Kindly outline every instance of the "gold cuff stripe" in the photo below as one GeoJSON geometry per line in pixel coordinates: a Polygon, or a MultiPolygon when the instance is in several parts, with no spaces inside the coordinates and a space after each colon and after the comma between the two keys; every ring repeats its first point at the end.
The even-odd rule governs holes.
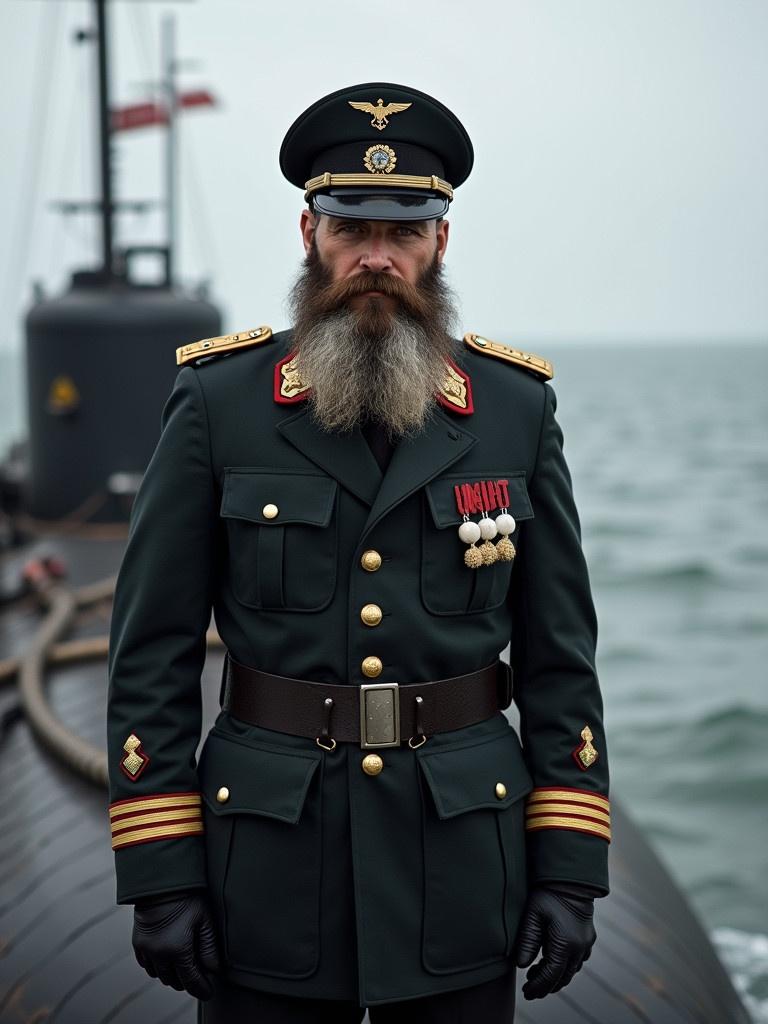
{"type": "Polygon", "coordinates": [[[120,836],[115,837],[112,842],[112,849],[114,850],[126,845],[153,840],[179,837],[203,833],[203,825],[201,821],[186,823],[170,824],[127,832],[120,836]]]}
{"type": "Polygon", "coordinates": [[[529,804],[534,803],[552,801],[564,802],[572,804],[591,804],[607,812],[610,808],[609,800],[599,795],[585,791],[574,792],[561,789],[550,789],[541,788],[533,790],[528,799],[529,804]]]}
{"type": "Polygon", "coordinates": [[[445,194],[449,199],[453,199],[453,188],[449,183],[436,176],[423,176],[399,174],[374,174],[334,173],[327,172],[315,177],[306,182],[305,187],[307,195],[321,188],[336,187],[366,187],[371,185],[375,186],[432,190],[445,194]]]}
{"type": "Polygon", "coordinates": [[[610,841],[611,831],[609,827],[584,818],[561,817],[555,816],[543,816],[539,819],[531,819],[526,822],[526,830],[531,831],[552,828],[559,828],[592,833],[610,841]]]}
{"type": "Polygon", "coordinates": [[[550,814],[529,815],[526,819],[526,827],[531,827],[537,823],[544,822],[548,820],[559,822],[566,820],[574,822],[588,822],[600,825],[610,830],[610,822],[601,821],[589,813],[579,814],[570,813],[562,815],[550,814]]]}
{"type": "Polygon", "coordinates": [[[167,807],[186,807],[194,805],[201,806],[201,797],[198,792],[179,796],[168,796],[162,795],[151,797],[139,798],[134,800],[120,801],[110,806],[109,811],[110,818],[116,817],[135,812],[152,810],[167,807]]]}
{"type": "Polygon", "coordinates": [[[196,809],[182,810],[184,809],[154,812],[150,814],[136,815],[116,820],[112,824],[112,834],[146,825],[172,821],[202,821],[202,813],[196,809]]]}
{"type": "Polygon", "coordinates": [[[525,809],[528,816],[547,813],[562,814],[576,813],[577,809],[581,810],[600,821],[604,821],[606,825],[610,824],[610,814],[595,807],[590,807],[586,805],[575,805],[563,803],[541,802],[537,802],[525,809]]]}

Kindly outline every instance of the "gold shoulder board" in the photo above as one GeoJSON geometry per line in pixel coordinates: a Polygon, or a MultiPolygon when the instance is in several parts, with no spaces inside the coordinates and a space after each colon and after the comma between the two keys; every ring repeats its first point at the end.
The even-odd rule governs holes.
{"type": "Polygon", "coordinates": [[[201,340],[176,349],[176,359],[177,365],[185,365],[201,357],[233,351],[238,351],[269,340],[272,336],[272,330],[268,325],[229,335],[201,340]]]}
{"type": "Polygon", "coordinates": [[[540,356],[512,348],[504,344],[487,339],[471,332],[464,335],[464,342],[471,349],[507,361],[531,371],[545,380],[553,378],[553,367],[550,361],[540,356]]]}

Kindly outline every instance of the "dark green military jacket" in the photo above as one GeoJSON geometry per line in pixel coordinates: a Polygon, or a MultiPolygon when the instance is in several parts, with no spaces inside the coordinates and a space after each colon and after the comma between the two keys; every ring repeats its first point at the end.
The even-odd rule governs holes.
{"type": "Polygon", "coordinates": [[[544,361],[468,335],[426,428],[398,445],[383,475],[360,429],[344,436],[321,431],[291,361],[291,334],[265,331],[208,344],[217,355],[182,366],[163,412],[161,436],[136,498],[116,589],[110,639],[108,727],[111,818],[119,903],[162,892],[206,886],[230,980],[277,993],[381,1003],[477,984],[507,971],[527,888],[537,881],[570,880],[608,889],[608,766],[595,661],[596,621],[555,403],[544,361]],[[501,711],[483,723],[430,736],[422,746],[382,748],[383,771],[371,776],[360,769],[365,750],[344,742],[329,752],[310,739],[246,724],[221,711],[195,763],[201,732],[200,682],[212,609],[219,634],[236,661],[277,674],[353,686],[372,681],[405,683],[460,675],[491,664],[510,642],[514,700],[520,712],[520,739],[501,711]],[[458,530],[463,512],[478,497],[508,508],[515,520],[515,559],[469,569],[458,530]],[[363,622],[360,609],[373,602],[383,611],[378,625],[363,622]]]}

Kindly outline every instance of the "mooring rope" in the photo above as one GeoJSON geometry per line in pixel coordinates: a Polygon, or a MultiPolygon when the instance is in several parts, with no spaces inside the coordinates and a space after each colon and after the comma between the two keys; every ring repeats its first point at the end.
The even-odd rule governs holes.
{"type": "MultiPolygon", "coordinates": [[[[108,784],[107,758],[105,750],[80,737],[60,720],[48,702],[46,690],[46,666],[108,656],[109,636],[66,641],[59,640],[73,622],[79,610],[113,596],[116,577],[112,577],[74,589],[62,583],[53,584],[39,593],[47,607],[46,613],[27,650],[19,656],[0,662],[0,679],[10,679],[17,674],[21,708],[36,739],[66,767],[88,781],[105,788],[108,784]]],[[[212,629],[205,635],[209,647],[224,646],[217,632],[212,629]]]]}

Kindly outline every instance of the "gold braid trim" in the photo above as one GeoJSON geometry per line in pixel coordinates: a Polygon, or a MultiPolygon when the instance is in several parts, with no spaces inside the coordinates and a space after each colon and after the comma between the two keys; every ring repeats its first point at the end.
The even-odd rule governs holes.
{"type": "Polygon", "coordinates": [[[449,199],[453,199],[453,188],[449,183],[436,176],[423,176],[399,174],[378,174],[334,173],[326,172],[307,181],[305,185],[306,192],[305,199],[318,189],[334,187],[360,187],[377,186],[393,188],[421,189],[440,192],[446,195],[449,199]]]}
{"type": "Polygon", "coordinates": [[[546,801],[552,801],[567,802],[573,804],[592,804],[605,811],[609,811],[609,800],[601,795],[587,791],[574,791],[566,789],[546,788],[541,787],[533,790],[528,797],[528,804],[546,801]]]}
{"type": "Polygon", "coordinates": [[[551,362],[543,357],[530,353],[515,349],[501,343],[492,341],[474,333],[468,333],[464,335],[464,343],[472,350],[507,361],[531,371],[545,380],[553,378],[553,367],[551,362]]]}
{"type": "Polygon", "coordinates": [[[560,817],[554,816],[543,816],[539,819],[530,819],[526,821],[526,830],[531,831],[555,828],[586,832],[597,835],[609,841],[611,837],[610,827],[582,818],[573,818],[565,816],[560,817]]]}
{"type": "Polygon", "coordinates": [[[125,846],[150,841],[181,837],[196,834],[202,834],[204,830],[202,821],[170,824],[127,832],[114,838],[112,842],[112,850],[125,846]]]}
{"type": "Polygon", "coordinates": [[[176,349],[176,363],[181,366],[192,362],[200,357],[243,349],[268,341],[272,336],[272,329],[266,325],[234,334],[201,340],[176,349]]]}

